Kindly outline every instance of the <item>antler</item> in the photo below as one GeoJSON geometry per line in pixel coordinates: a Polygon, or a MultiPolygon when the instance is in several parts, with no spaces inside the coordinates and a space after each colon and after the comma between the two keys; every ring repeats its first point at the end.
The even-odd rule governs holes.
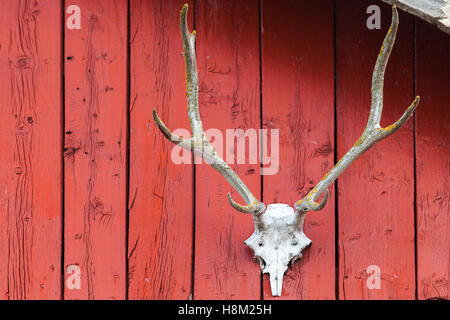
{"type": "Polygon", "coordinates": [[[328,188],[343,172],[352,163],[367,150],[376,143],[392,134],[402,127],[413,114],[419,102],[420,98],[418,95],[400,118],[396,122],[385,128],[380,127],[380,121],[383,105],[383,86],[385,69],[395,41],[399,20],[397,9],[393,5],[392,12],[392,22],[379,53],[373,73],[372,80],[372,100],[370,113],[366,128],[361,136],[352,147],[339,161],[305,197],[294,204],[297,211],[321,210],[325,205],[328,199],[328,188]],[[320,203],[315,202],[326,189],[326,194],[320,203]]]}
{"type": "Polygon", "coordinates": [[[181,147],[191,151],[195,154],[201,156],[210,165],[220,173],[242,197],[245,201],[247,205],[241,205],[235,202],[228,192],[228,199],[233,208],[241,212],[246,213],[261,214],[265,209],[265,205],[257,199],[239,177],[216,152],[208,140],[205,134],[200,116],[198,102],[198,76],[195,49],[195,31],[189,33],[187,22],[187,13],[188,5],[185,3],[180,12],[180,26],[184,49],[184,55],[186,67],[187,97],[188,115],[193,136],[189,139],[185,139],[173,134],[161,120],[155,110],[152,112],[154,120],[163,134],[172,142],[181,147]]]}

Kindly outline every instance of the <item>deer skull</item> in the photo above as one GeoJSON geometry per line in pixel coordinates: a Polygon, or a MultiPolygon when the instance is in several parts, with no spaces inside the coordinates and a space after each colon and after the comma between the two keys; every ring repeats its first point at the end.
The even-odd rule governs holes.
{"type": "Polygon", "coordinates": [[[383,105],[383,86],[385,69],[394,44],[398,25],[398,15],[395,5],[392,10],[392,22],[377,59],[372,78],[372,102],[367,126],[361,136],[345,155],[338,162],[303,199],[296,202],[294,208],[284,204],[271,204],[267,207],[255,197],[239,177],[216,152],[206,137],[201,120],[198,104],[198,77],[195,52],[195,32],[189,33],[187,25],[187,3],[180,12],[180,26],[183,42],[186,67],[188,114],[193,136],[189,139],[184,139],[172,133],[153,109],[153,117],[161,132],[172,142],[202,157],[227,180],[245,201],[245,205],[237,204],[228,193],[230,205],[240,212],[252,214],[255,225],[255,232],[244,242],[252,249],[264,273],[269,273],[272,295],[281,296],[283,276],[289,264],[302,257],[302,250],[312,242],[303,232],[303,223],[307,212],[312,210],[317,211],[324,207],[328,198],[328,188],[350,164],[376,143],[397,131],[411,117],[419,102],[418,96],[400,118],[390,126],[382,128],[380,122],[383,105]],[[318,204],[317,200],[325,193],[322,199],[318,204]]]}
{"type": "Polygon", "coordinates": [[[282,289],[282,282],[284,274],[289,264],[302,257],[301,253],[304,248],[311,244],[311,240],[303,233],[303,224],[305,216],[305,212],[294,212],[293,208],[285,204],[270,204],[267,208],[264,214],[259,215],[254,217],[255,225],[255,232],[244,242],[255,252],[255,258],[259,261],[262,271],[270,275],[271,291],[274,296],[280,296],[282,289]]]}

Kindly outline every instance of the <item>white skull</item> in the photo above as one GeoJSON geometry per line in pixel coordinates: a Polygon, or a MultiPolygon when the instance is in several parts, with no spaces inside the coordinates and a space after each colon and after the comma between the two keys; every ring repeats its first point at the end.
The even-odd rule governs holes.
{"type": "Polygon", "coordinates": [[[270,204],[266,209],[265,213],[255,216],[255,231],[245,242],[254,252],[257,259],[260,263],[263,273],[269,273],[270,277],[271,290],[273,296],[281,296],[283,276],[289,264],[302,257],[301,251],[306,247],[311,244],[311,240],[303,233],[303,224],[306,212],[296,212],[291,206],[284,204],[270,204]]]}

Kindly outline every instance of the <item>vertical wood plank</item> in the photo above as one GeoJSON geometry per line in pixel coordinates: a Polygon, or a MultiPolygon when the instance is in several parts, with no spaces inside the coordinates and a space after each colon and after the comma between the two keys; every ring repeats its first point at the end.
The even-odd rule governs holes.
{"type": "MultiPolygon", "coordinates": [[[[412,120],[392,136],[377,144],[349,167],[339,179],[339,285],[340,299],[413,299],[415,294],[414,239],[414,185],[413,124],[412,120]],[[367,285],[368,274],[366,269],[372,265],[379,266],[381,274],[381,289],[369,289],[367,285]]],[[[381,8],[381,29],[369,30],[366,26],[367,8],[373,1],[338,1],[336,14],[337,122],[338,157],[340,157],[354,144],[365,128],[370,109],[371,83],[372,72],[383,40],[391,21],[391,9],[388,5],[377,3],[381,8]]],[[[381,125],[386,126],[396,121],[413,100],[413,86],[412,17],[400,11],[400,24],[396,42],[386,71],[384,87],[384,106],[381,125]]]]}
{"type": "MultiPolygon", "coordinates": [[[[196,7],[197,49],[199,80],[199,98],[200,110],[205,130],[212,129],[220,130],[225,145],[226,129],[258,130],[260,126],[259,29],[258,1],[216,1],[198,1],[196,7]]],[[[260,279],[259,266],[252,259],[254,253],[242,242],[253,233],[253,221],[251,215],[242,214],[232,209],[227,200],[227,192],[231,192],[232,188],[224,178],[207,164],[196,165],[196,222],[194,299],[258,299],[260,295],[260,279]]],[[[250,164],[246,159],[246,164],[230,165],[259,199],[260,196],[259,164],[250,164]]],[[[217,152],[225,157],[225,148],[217,148],[217,152]]],[[[238,195],[232,192],[234,198],[241,200],[238,195]]],[[[247,160],[249,148],[247,142],[246,155],[247,160]]],[[[226,145],[232,150],[234,146],[226,145]]]]}
{"type": "MultiPolygon", "coordinates": [[[[167,1],[163,0],[142,1],[132,0],[130,4],[131,8],[130,34],[131,48],[130,164],[129,235],[128,257],[129,261],[129,299],[187,299],[191,296],[193,229],[193,164],[175,164],[171,158],[173,146],[159,131],[152,118],[152,109],[156,109],[163,120],[173,130],[180,128],[190,130],[186,109],[186,83],[182,41],[179,26],[179,12],[185,2],[180,0],[167,1]]],[[[189,14],[190,27],[193,20],[193,10],[192,1],[187,1],[190,5],[189,14]]]]}
{"type": "MultiPolygon", "coordinates": [[[[123,299],[126,295],[126,186],[127,74],[127,0],[100,1],[80,0],[76,2],[81,10],[81,30],[65,30],[65,66],[66,70],[65,95],[65,201],[65,257],[64,262],[66,271],[71,271],[74,265],[81,269],[81,289],[65,287],[65,299],[123,299]]],[[[66,6],[74,3],[66,0],[66,6]]],[[[66,272],[66,278],[72,274],[66,272]]]]}
{"type": "Polygon", "coordinates": [[[62,135],[61,128],[61,14],[60,1],[1,1],[0,20],[0,72],[2,79],[0,83],[0,168],[0,299],[60,299],[60,288],[62,192],[61,179],[62,175],[61,158],[62,135]]]}
{"type": "Polygon", "coordinates": [[[421,97],[421,106],[416,116],[416,144],[417,210],[417,273],[418,299],[450,299],[450,294],[450,193],[449,175],[450,171],[450,111],[450,62],[449,58],[450,48],[450,37],[434,27],[418,20],[416,24],[416,91],[421,97]]]}
{"type": "MultiPolygon", "coordinates": [[[[283,1],[282,5],[276,0],[262,0],[262,71],[263,127],[270,129],[280,129],[279,159],[280,169],[276,175],[264,176],[264,202],[268,204],[282,202],[293,206],[295,202],[304,197],[333,165],[334,133],[334,116],[333,10],[333,1],[308,2],[304,1],[283,1]]],[[[334,187],[331,187],[328,205],[320,212],[309,212],[306,218],[304,228],[305,233],[312,241],[312,246],[303,250],[303,258],[295,263],[285,274],[281,299],[335,299],[334,212],[334,187]]],[[[269,278],[264,276],[264,298],[271,298],[269,278]]]]}

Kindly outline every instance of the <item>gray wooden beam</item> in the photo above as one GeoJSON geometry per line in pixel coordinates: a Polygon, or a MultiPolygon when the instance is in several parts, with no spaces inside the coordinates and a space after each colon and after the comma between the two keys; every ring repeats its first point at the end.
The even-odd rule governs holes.
{"type": "Polygon", "coordinates": [[[450,0],[381,0],[392,5],[395,4],[398,8],[416,16],[436,26],[445,32],[450,34],[450,0]]]}

